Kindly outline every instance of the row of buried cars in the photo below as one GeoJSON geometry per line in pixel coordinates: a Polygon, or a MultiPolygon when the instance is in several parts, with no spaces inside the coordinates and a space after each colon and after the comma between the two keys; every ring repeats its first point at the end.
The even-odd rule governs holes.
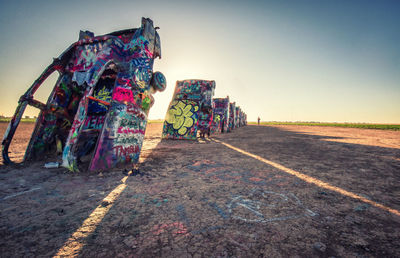
{"type": "MultiPolygon", "coordinates": [[[[20,98],[15,112],[8,126],[2,141],[2,155],[4,164],[12,164],[9,154],[9,147],[26,108],[29,105],[41,109],[24,156],[24,161],[62,158],[61,165],[72,171],[103,171],[115,168],[130,168],[138,162],[144,138],[149,110],[154,102],[153,93],[166,89],[166,79],[162,73],[153,71],[154,60],[161,55],[160,37],[151,19],[143,18],[141,27],[113,32],[102,36],[96,36],[88,31],[80,33],[79,39],[53,61],[20,98]],[[58,72],[59,77],[45,104],[33,98],[35,93],[46,79],[54,72],[58,72]]],[[[246,117],[228,98],[212,100],[215,88],[215,81],[193,80],[177,81],[173,99],[167,113],[163,131],[163,138],[171,139],[196,139],[198,132],[203,137],[217,131],[226,132],[246,123],[246,117]]]]}
{"type": "Polygon", "coordinates": [[[177,81],[172,100],[169,106],[163,128],[162,139],[196,139],[198,135],[203,138],[207,135],[218,132],[222,133],[226,132],[230,132],[236,128],[243,126],[247,124],[247,116],[235,102],[230,102],[229,97],[223,98],[213,98],[216,85],[215,81],[203,80],[185,80],[181,81],[177,81]]]}

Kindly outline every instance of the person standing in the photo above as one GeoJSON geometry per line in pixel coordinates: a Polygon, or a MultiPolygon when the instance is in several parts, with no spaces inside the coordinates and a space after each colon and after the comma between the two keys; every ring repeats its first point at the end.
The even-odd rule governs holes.
{"type": "Polygon", "coordinates": [[[260,117],[258,117],[258,125],[260,125],[260,117]]]}

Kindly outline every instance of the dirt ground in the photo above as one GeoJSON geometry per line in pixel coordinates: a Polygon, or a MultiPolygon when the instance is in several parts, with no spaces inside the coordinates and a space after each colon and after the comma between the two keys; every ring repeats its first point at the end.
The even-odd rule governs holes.
{"type": "MultiPolygon", "coordinates": [[[[63,168],[43,169],[44,162],[8,166],[0,165],[0,257],[36,256],[133,257],[400,257],[400,132],[363,129],[297,126],[248,126],[240,128],[231,133],[213,135],[211,139],[196,141],[160,141],[162,123],[149,124],[141,157],[140,174],[126,176],[122,171],[111,171],[100,174],[70,173],[63,168]],[[285,167],[309,178],[314,178],[383,206],[377,206],[313,184],[287,173],[285,167]],[[223,142],[241,150],[229,148],[223,142]],[[268,165],[265,160],[275,164],[280,166],[268,165]]],[[[34,124],[23,124],[16,136],[17,142],[11,149],[11,157],[20,161],[34,124]]],[[[4,134],[6,124],[0,124],[0,135],[4,134]]]]}

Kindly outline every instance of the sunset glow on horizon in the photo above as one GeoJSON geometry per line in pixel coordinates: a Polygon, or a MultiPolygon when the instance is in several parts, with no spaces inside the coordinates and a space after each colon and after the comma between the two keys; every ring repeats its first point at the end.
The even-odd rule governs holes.
{"type": "MultiPolygon", "coordinates": [[[[249,121],[256,121],[258,116],[264,121],[310,121],[335,122],[400,123],[400,31],[397,26],[400,22],[400,1],[314,1],[310,0],[292,1],[156,1],[152,2],[142,1],[73,1],[63,2],[41,0],[36,2],[24,1],[0,1],[0,93],[0,115],[13,116],[19,98],[51,62],[78,39],[79,30],[91,30],[98,36],[117,30],[139,27],[141,17],[150,17],[159,28],[161,42],[162,58],[154,60],[154,71],[161,71],[167,79],[167,90],[154,95],[155,103],[150,112],[149,119],[164,119],[177,80],[193,79],[216,80],[215,97],[229,97],[247,113],[249,121]]],[[[58,75],[54,74],[36,97],[45,103],[58,75]]],[[[34,116],[38,112],[31,107],[24,115],[34,116]]]]}

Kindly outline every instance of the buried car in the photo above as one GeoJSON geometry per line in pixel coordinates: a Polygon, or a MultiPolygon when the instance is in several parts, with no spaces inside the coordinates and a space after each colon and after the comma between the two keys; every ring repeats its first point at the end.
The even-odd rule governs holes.
{"type": "Polygon", "coordinates": [[[225,97],[227,98],[214,98],[213,101],[213,126],[212,131],[215,132],[219,132],[223,133],[228,131],[229,121],[230,116],[229,113],[229,96],[225,97]]]}
{"type": "Polygon", "coordinates": [[[160,38],[151,19],[142,18],[142,27],[113,32],[105,35],[95,37],[93,33],[86,31],[80,33],[79,41],[73,44],[57,58],[45,70],[20,99],[16,110],[7,129],[2,142],[2,153],[5,165],[12,163],[9,157],[8,150],[15,132],[27,105],[41,109],[34,130],[24,156],[25,161],[41,159],[48,156],[62,155],[62,165],[72,171],[86,170],[93,171],[100,171],[113,168],[131,168],[133,164],[138,162],[147,123],[148,112],[154,101],[152,94],[165,89],[166,83],[164,75],[159,72],[153,73],[153,67],[154,59],[161,56],[160,38]],[[50,95],[46,104],[40,102],[34,99],[34,94],[44,81],[55,71],[59,71],[59,77],[50,95]]]}
{"type": "Polygon", "coordinates": [[[193,140],[197,139],[197,132],[200,131],[200,134],[203,138],[207,133],[209,136],[212,119],[212,98],[213,97],[216,85],[214,80],[184,80],[176,82],[175,91],[168,109],[163,127],[162,139],[189,139],[193,140]]]}

